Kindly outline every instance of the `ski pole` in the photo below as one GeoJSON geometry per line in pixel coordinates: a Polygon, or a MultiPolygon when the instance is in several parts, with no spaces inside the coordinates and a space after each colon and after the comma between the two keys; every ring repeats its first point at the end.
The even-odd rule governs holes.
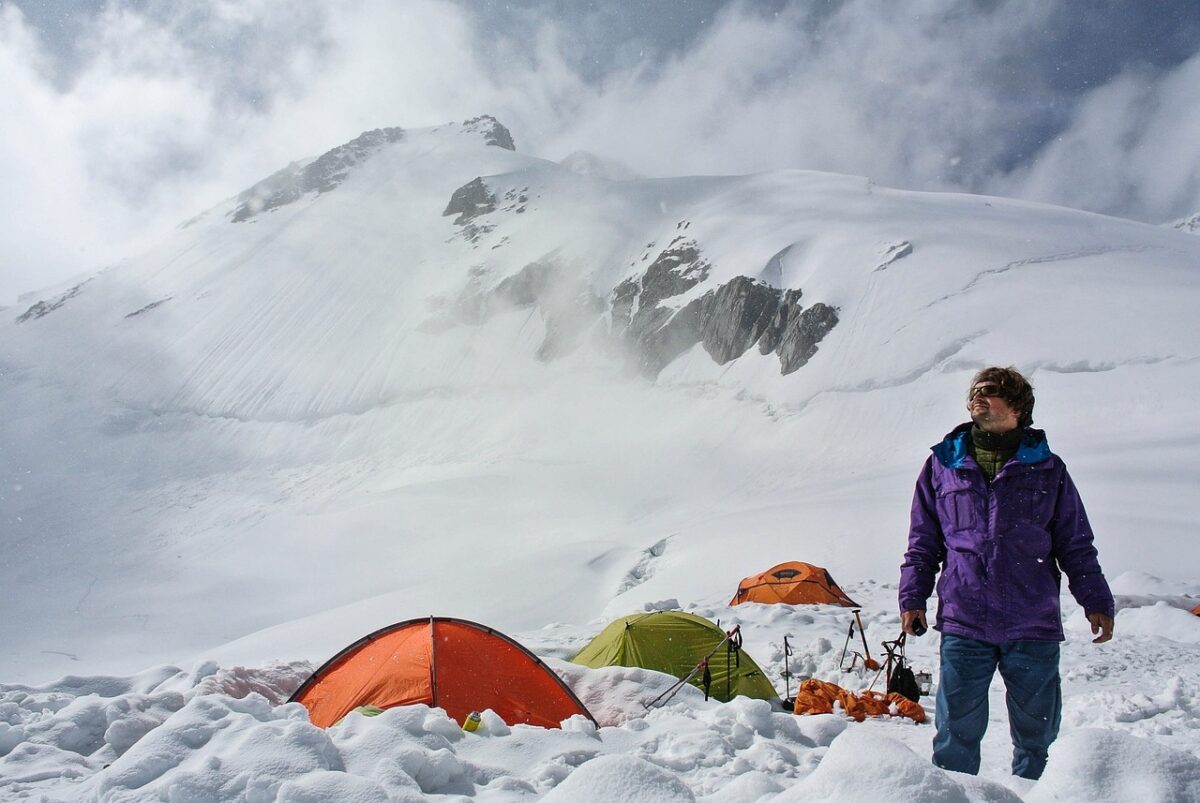
{"type": "Polygon", "coordinates": [[[865,629],[861,621],[859,609],[855,609],[853,612],[858,625],[864,648],[864,666],[869,670],[877,670],[881,668],[879,663],[871,658],[869,649],[865,634],[865,629]]]}

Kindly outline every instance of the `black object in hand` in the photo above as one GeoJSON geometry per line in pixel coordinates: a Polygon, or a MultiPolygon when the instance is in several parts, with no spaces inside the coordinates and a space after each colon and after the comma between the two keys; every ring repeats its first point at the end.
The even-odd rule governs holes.
{"type": "Polygon", "coordinates": [[[925,633],[927,628],[923,622],[919,619],[914,619],[911,625],[913,635],[919,637],[925,633]]]}

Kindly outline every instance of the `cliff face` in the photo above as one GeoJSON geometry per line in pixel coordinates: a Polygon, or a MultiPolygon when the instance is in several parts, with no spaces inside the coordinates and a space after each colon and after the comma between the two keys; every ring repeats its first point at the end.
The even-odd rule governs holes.
{"type": "MultiPolygon", "coordinates": [[[[699,342],[717,364],[729,363],[757,345],[761,354],[778,354],[782,374],[789,374],[804,366],[816,353],[820,342],[838,323],[838,309],[819,302],[806,309],[800,302],[803,290],[778,288],[759,278],[740,275],[719,283],[711,281],[713,266],[695,237],[687,235],[688,221],[679,222],[676,236],[663,248],[642,256],[653,259],[643,272],[624,278],[604,294],[606,301],[589,289],[582,276],[572,278],[551,260],[530,263],[492,289],[490,298],[513,306],[538,308],[549,331],[537,356],[547,360],[570,352],[580,341],[580,334],[607,313],[608,333],[629,347],[640,373],[652,377],[699,342]],[[697,296],[695,289],[710,285],[697,296]]],[[[454,191],[442,215],[453,217],[463,239],[475,244],[506,222],[497,214],[500,189],[493,190],[483,177],[477,177],[454,191]]],[[[529,186],[503,191],[506,200],[514,201],[501,212],[524,213],[529,202],[529,186]]],[[[473,280],[463,299],[478,297],[480,283],[473,280]]],[[[502,237],[493,248],[501,248],[508,240],[502,237]]]]}
{"type": "Polygon", "coordinates": [[[777,353],[783,375],[801,368],[816,353],[819,342],[838,324],[837,309],[819,302],[806,310],[800,303],[801,289],[780,290],[758,279],[739,275],[675,309],[662,306],[663,301],[687,292],[702,280],[697,276],[707,273],[707,265],[693,244],[682,250],[688,259],[676,261],[679,251],[669,258],[666,270],[658,260],[639,280],[627,279],[615,288],[612,295],[613,331],[635,346],[641,369],[651,377],[698,342],[717,364],[725,364],[740,357],[757,344],[762,355],[777,353]]]}

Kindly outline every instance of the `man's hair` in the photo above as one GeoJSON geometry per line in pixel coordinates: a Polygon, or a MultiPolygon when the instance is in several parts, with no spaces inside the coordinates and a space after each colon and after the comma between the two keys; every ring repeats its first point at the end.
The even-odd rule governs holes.
{"type": "Polygon", "coordinates": [[[1000,387],[1002,396],[1006,401],[1018,414],[1018,426],[1024,428],[1032,425],[1035,400],[1032,386],[1026,378],[1012,366],[1006,368],[996,367],[989,367],[977,372],[971,382],[968,392],[981,382],[992,382],[1000,387]]]}

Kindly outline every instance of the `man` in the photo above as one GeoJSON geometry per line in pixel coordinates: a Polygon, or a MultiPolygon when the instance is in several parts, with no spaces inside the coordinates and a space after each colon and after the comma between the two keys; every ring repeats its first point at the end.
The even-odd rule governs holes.
{"type": "Polygon", "coordinates": [[[1062,461],[1050,452],[1044,432],[1031,427],[1035,396],[1028,381],[1013,368],[990,368],[978,372],[971,384],[966,405],[972,421],[958,426],[933,448],[916,485],[907,552],[901,570],[899,601],[903,631],[916,636],[926,628],[926,604],[939,571],[937,629],[941,631],[941,672],[937,695],[933,763],[948,770],[977,774],[980,763],[980,744],[988,722],[988,688],[997,667],[1004,679],[1013,750],[1013,774],[1032,779],[1040,778],[1060,722],[1059,644],[1063,639],[1059,601],[1061,573],[1089,621],[1097,644],[1112,637],[1114,601],[1099,564],[1091,530],[1081,499],[1062,461]]]}

